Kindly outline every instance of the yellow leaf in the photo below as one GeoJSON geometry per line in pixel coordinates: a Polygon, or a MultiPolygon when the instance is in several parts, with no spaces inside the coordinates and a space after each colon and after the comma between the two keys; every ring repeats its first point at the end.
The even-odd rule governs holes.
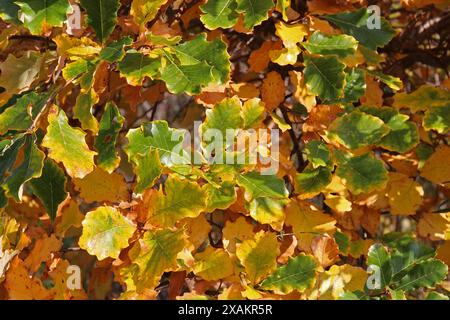
{"type": "Polygon", "coordinates": [[[296,64],[298,55],[301,51],[298,43],[302,42],[304,37],[308,34],[308,27],[303,24],[298,24],[290,25],[281,21],[276,24],[276,35],[283,41],[284,48],[277,50],[271,50],[269,54],[271,61],[276,63],[280,65],[296,64]]]}
{"type": "Polygon", "coordinates": [[[214,281],[225,278],[232,275],[234,272],[234,268],[232,262],[229,255],[222,249],[215,249],[211,247],[207,247],[205,251],[199,253],[194,256],[195,260],[195,264],[193,270],[196,275],[208,281],[214,281]]]}
{"type": "MultiPolygon", "coordinates": [[[[231,83],[231,89],[234,91],[232,92],[241,98],[245,99],[260,100],[258,99],[252,99],[254,98],[258,98],[260,94],[259,90],[254,84],[250,83],[244,83],[231,83]]],[[[245,103],[244,106],[245,108],[245,103]]]]}
{"type": "Polygon", "coordinates": [[[32,250],[24,261],[24,266],[31,272],[36,272],[42,264],[40,263],[47,261],[50,257],[51,253],[59,251],[62,245],[61,240],[57,239],[55,235],[52,235],[49,237],[45,234],[42,238],[37,240],[32,250]]]}
{"type": "Polygon", "coordinates": [[[200,213],[206,209],[206,194],[197,183],[196,183],[170,175],[164,185],[164,191],[161,189],[151,194],[151,198],[149,206],[149,223],[155,226],[168,227],[172,226],[178,221],[184,218],[196,218],[200,213]]]}
{"type": "Polygon", "coordinates": [[[1,73],[0,80],[0,87],[4,88],[4,91],[0,93],[0,105],[2,105],[8,101],[14,94],[18,94],[31,88],[40,77],[44,68],[47,55],[34,51],[27,51],[17,58],[12,54],[9,55],[4,62],[0,63],[0,69],[1,73]]]}
{"type": "Polygon", "coordinates": [[[78,289],[69,289],[67,281],[70,275],[68,272],[70,264],[67,260],[62,259],[58,259],[54,261],[55,265],[49,273],[49,274],[53,281],[54,285],[55,295],[54,299],[59,300],[83,300],[88,298],[86,294],[82,288],[78,289]]]}
{"type": "Polygon", "coordinates": [[[144,25],[148,22],[154,19],[161,6],[168,2],[167,0],[133,0],[130,13],[134,18],[135,22],[142,27],[144,25]]]}
{"type": "Polygon", "coordinates": [[[349,201],[346,197],[339,195],[328,194],[326,197],[325,203],[335,211],[341,213],[348,212],[352,210],[352,202],[349,201]]]}
{"type": "Polygon", "coordinates": [[[53,40],[56,43],[58,55],[62,56],[66,55],[72,59],[77,57],[84,58],[88,58],[99,53],[101,48],[97,43],[90,39],[86,37],[79,38],[70,36],[64,33],[55,37],[53,40]]]}
{"type": "Polygon", "coordinates": [[[253,284],[257,284],[273,271],[277,266],[276,258],[280,253],[279,244],[274,233],[261,231],[256,234],[254,238],[245,241],[236,247],[236,254],[241,263],[244,267],[249,281],[253,284]]]}
{"type": "Polygon", "coordinates": [[[236,244],[252,238],[254,234],[253,231],[253,226],[249,223],[248,223],[244,217],[239,217],[236,221],[232,222],[228,220],[223,229],[222,234],[223,240],[223,245],[226,250],[231,253],[236,253],[236,244]]]}
{"type": "Polygon", "coordinates": [[[391,214],[396,215],[413,215],[420,206],[423,200],[422,197],[424,193],[422,186],[407,176],[399,173],[394,173],[390,172],[389,175],[389,182],[387,188],[387,193],[391,210],[391,214]]]}
{"type": "Polygon", "coordinates": [[[114,172],[110,174],[103,170],[97,167],[94,171],[89,174],[82,179],[73,179],[74,186],[76,191],[80,192],[80,196],[87,202],[114,202],[127,201],[129,197],[128,189],[124,177],[120,174],[114,172]]]}
{"type": "Polygon", "coordinates": [[[423,216],[419,221],[417,226],[417,230],[418,234],[422,237],[427,238],[433,241],[446,240],[450,240],[450,212],[446,213],[428,213],[423,216]]]}
{"type": "Polygon", "coordinates": [[[339,253],[339,248],[334,238],[327,236],[318,236],[313,239],[311,247],[313,253],[315,257],[322,267],[326,267],[334,263],[338,259],[339,253]]]}
{"type": "Polygon", "coordinates": [[[272,62],[276,63],[283,66],[296,64],[298,55],[301,51],[300,49],[297,45],[289,47],[283,48],[279,50],[273,50],[269,52],[269,56],[272,62]]]}
{"type": "Polygon", "coordinates": [[[441,260],[447,264],[449,267],[450,265],[450,241],[445,241],[442,245],[438,247],[437,252],[436,258],[440,259],[441,260]]]}
{"type": "Polygon", "coordinates": [[[289,71],[290,80],[292,84],[293,84],[295,89],[294,93],[294,97],[302,104],[306,107],[309,112],[316,104],[316,102],[315,95],[309,92],[304,82],[304,78],[302,73],[298,71],[289,71]]]}
{"type": "Polygon", "coordinates": [[[45,289],[40,280],[29,276],[29,272],[20,258],[16,257],[11,263],[5,279],[4,286],[8,294],[8,298],[12,300],[41,300],[52,299],[54,295],[54,291],[45,289]]]}
{"type": "Polygon", "coordinates": [[[308,26],[304,24],[300,23],[294,24],[288,24],[281,21],[276,24],[276,34],[282,41],[285,47],[290,47],[295,45],[298,43],[302,42],[304,37],[308,34],[308,26]]]}
{"type": "Polygon", "coordinates": [[[292,226],[294,234],[297,238],[299,248],[307,252],[311,252],[311,244],[314,237],[327,234],[330,235],[334,234],[336,227],[335,228],[336,220],[330,216],[323,213],[315,208],[311,205],[305,202],[295,201],[291,201],[286,210],[286,224],[292,226]]]}
{"type": "Polygon", "coordinates": [[[64,206],[61,210],[61,214],[56,225],[55,233],[59,236],[63,237],[68,230],[72,227],[81,227],[81,224],[84,218],[79,209],[78,204],[74,199],[70,199],[69,203],[64,206]]]}
{"type": "Polygon", "coordinates": [[[47,128],[47,132],[41,145],[49,149],[48,156],[58,162],[63,163],[69,175],[74,178],[82,178],[94,170],[94,157],[97,153],[90,150],[85,140],[85,134],[81,129],[71,127],[68,123],[68,119],[63,110],[59,110],[55,105],[49,112],[48,117],[49,124],[47,128]]]}
{"type": "Polygon", "coordinates": [[[343,293],[347,292],[358,291],[356,290],[364,291],[364,287],[367,279],[367,274],[364,269],[346,264],[341,266],[334,265],[327,271],[321,274],[316,287],[310,294],[310,298],[315,299],[327,300],[328,299],[338,299],[343,293]]]}
{"type": "Polygon", "coordinates": [[[232,283],[229,287],[224,289],[221,294],[218,295],[218,300],[244,300],[244,298],[242,294],[243,289],[241,285],[237,283],[232,283]]]}
{"type": "Polygon", "coordinates": [[[211,230],[211,226],[204,215],[199,215],[198,217],[191,219],[186,219],[181,222],[184,224],[189,241],[193,244],[196,249],[205,242],[208,238],[209,233],[211,230]]]}
{"type": "Polygon", "coordinates": [[[117,259],[122,249],[127,248],[129,240],[135,231],[136,229],[135,225],[128,219],[122,215],[120,211],[113,207],[103,206],[87,213],[82,223],[83,230],[78,242],[80,247],[88,252],[90,255],[95,255],[100,261],[109,257],[117,259]]]}
{"type": "Polygon", "coordinates": [[[440,145],[436,150],[426,161],[424,165],[421,170],[421,176],[427,179],[436,184],[441,184],[447,187],[450,187],[450,165],[449,161],[450,157],[450,147],[444,145],[440,145]]]}
{"type": "Polygon", "coordinates": [[[137,248],[138,254],[136,258],[132,259],[132,262],[137,265],[139,270],[133,278],[138,292],[142,291],[143,289],[154,288],[158,283],[163,273],[169,271],[174,271],[178,268],[177,259],[177,255],[187,246],[185,234],[181,231],[173,232],[167,229],[165,230],[147,231],[135,246],[137,248]]]}
{"type": "Polygon", "coordinates": [[[284,81],[280,75],[280,74],[275,71],[272,71],[267,74],[265,79],[263,81],[261,92],[262,100],[265,104],[266,110],[270,112],[277,108],[284,100],[285,94],[285,88],[284,81]]]}

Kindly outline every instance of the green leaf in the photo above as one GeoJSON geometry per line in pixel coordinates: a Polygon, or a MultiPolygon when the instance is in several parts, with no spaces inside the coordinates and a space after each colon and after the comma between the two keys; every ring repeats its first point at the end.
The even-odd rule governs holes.
{"type": "Polygon", "coordinates": [[[166,166],[171,166],[175,164],[186,164],[190,163],[190,155],[183,149],[178,147],[182,146],[184,136],[184,132],[180,130],[169,128],[167,122],[162,120],[159,120],[145,123],[138,128],[129,130],[126,137],[128,138],[129,143],[125,150],[131,162],[138,153],[142,155],[147,154],[149,150],[153,148],[158,151],[161,163],[166,166]]]}
{"type": "Polygon", "coordinates": [[[83,130],[89,130],[95,134],[98,132],[98,123],[97,119],[93,116],[92,111],[93,106],[98,102],[97,95],[93,89],[90,89],[86,92],[82,92],[78,95],[73,111],[74,113],[73,118],[78,119],[80,122],[83,130]]]}
{"type": "Polygon", "coordinates": [[[289,193],[287,189],[283,180],[274,175],[262,175],[256,172],[251,172],[247,173],[238,175],[237,180],[238,185],[244,188],[247,194],[249,199],[254,199],[262,197],[268,197],[278,199],[287,198],[289,193]]]}
{"type": "Polygon", "coordinates": [[[238,6],[235,10],[243,15],[244,19],[244,25],[247,29],[251,29],[255,26],[259,25],[264,21],[268,19],[268,11],[273,8],[274,4],[273,0],[237,0],[238,6]]]}
{"type": "Polygon", "coordinates": [[[117,19],[117,12],[120,6],[120,0],[81,0],[81,4],[83,8],[87,11],[87,22],[94,30],[98,39],[103,43],[106,41],[114,29],[116,25],[117,19]]]}
{"type": "Polygon", "coordinates": [[[340,98],[343,94],[344,81],[345,77],[344,71],[345,65],[339,61],[336,57],[332,56],[322,57],[305,56],[305,66],[306,66],[304,74],[305,78],[305,83],[309,91],[317,95],[322,99],[327,99],[332,100],[340,98]]]}
{"type": "Polygon", "coordinates": [[[377,189],[384,187],[388,179],[387,175],[387,171],[382,161],[375,158],[368,153],[360,156],[350,156],[338,157],[338,165],[336,174],[344,180],[346,185],[353,194],[367,193],[377,189]]]}
{"type": "Polygon", "coordinates": [[[201,92],[201,88],[214,80],[212,73],[212,67],[203,61],[199,63],[191,65],[181,65],[174,56],[164,51],[164,60],[165,62],[161,71],[161,79],[165,81],[168,89],[171,93],[177,94],[185,92],[189,94],[197,94],[201,92]]]}
{"type": "Polygon", "coordinates": [[[161,79],[165,81],[169,90],[176,94],[184,92],[191,94],[195,94],[200,93],[202,87],[206,86],[211,83],[223,84],[228,81],[231,65],[230,67],[229,57],[225,43],[219,39],[211,41],[206,41],[206,35],[202,34],[192,40],[176,46],[171,46],[161,51],[163,58],[163,67],[161,71],[161,79]]]}
{"type": "Polygon", "coordinates": [[[288,294],[295,290],[302,292],[314,285],[317,266],[316,261],[310,256],[304,255],[300,255],[293,258],[291,258],[286,265],[280,267],[272,274],[262,282],[261,287],[265,290],[273,290],[280,291],[284,294],[288,294]]]}
{"type": "Polygon", "coordinates": [[[311,54],[332,55],[337,55],[342,58],[355,53],[358,43],[352,36],[344,35],[338,35],[328,36],[324,34],[319,31],[315,31],[309,38],[307,42],[302,44],[311,54]]]}
{"type": "Polygon", "coordinates": [[[407,121],[409,116],[399,114],[392,117],[387,124],[390,129],[390,131],[387,135],[382,138],[379,144],[382,147],[388,150],[397,152],[402,153],[409,151],[416,146],[419,142],[419,133],[416,124],[411,121],[407,121]]]}
{"type": "Polygon", "coordinates": [[[403,83],[400,78],[387,75],[379,71],[367,70],[368,74],[374,77],[384,83],[390,88],[395,91],[402,89],[403,85],[403,83]]]}
{"type": "Polygon", "coordinates": [[[209,183],[204,185],[202,188],[207,195],[207,207],[206,212],[212,212],[217,209],[223,210],[228,208],[232,204],[236,201],[237,197],[234,183],[228,181],[224,181],[218,188],[209,183]]]}
{"type": "Polygon", "coordinates": [[[346,33],[354,37],[363,45],[375,51],[378,47],[382,47],[388,43],[394,37],[395,33],[393,29],[385,19],[381,16],[381,28],[375,28],[369,29],[371,15],[367,10],[367,8],[362,8],[356,11],[327,15],[322,17],[337,26],[346,33]]]}
{"type": "Polygon", "coordinates": [[[394,100],[393,106],[399,109],[402,108],[409,108],[412,112],[425,111],[429,108],[439,106],[447,105],[450,98],[450,91],[436,87],[425,85],[415,91],[409,94],[405,93],[399,93],[395,95],[394,100]]]}
{"type": "Polygon", "coordinates": [[[220,84],[224,84],[228,81],[231,68],[229,59],[230,57],[227,51],[227,46],[220,38],[212,41],[206,41],[206,34],[201,34],[194,39],[171,48],[174,50],[177,57],[182,65],[196,65],[205,62],[212,67],[212,75],[216,83],[220,84]]]}
{"type": "Polygon", "coordinates": [[[425,163],[426,160],[433,154],[434,150],[431,146],[425,143],[420,143],[415,150],[415,153],[417,157],[419,160],[418,168],[421,169],[425,163]]]}
{"type": "Polygon", "coordinates": [[[326,167],[319,167],[315,169],[310,168],[306,168],[303,172],[297,173],[295,177],[296,187],[296,191],[301,194],[312,194],[321,192],[332,180],[332,175],[330,169],[326,167]]]}
{"type": "Polygon", "coordinates": [[[372,115],[381,119],[390,129],[389,133],[380,140],[378,144],[388,150],[403,153],[409,151],[417,145],[419,141],[419,135],[417,127],[412,121],[408,121],[408,116],[399,113],[396,109],[389,107],[383,107],[379,108],[377,107],[363,106],[358,108],[365,113],[372,115]]]}
{"type": "Polygon", "coordinates": [[[244,129],[257,128],[261,125],[262,122],[265,118],[265,110],[264,105],[259,98],[254,98],[246,101],[243,105],[241,111],[241,115],[243,122],[244,129]]]}
{"type": "Polygon", "coordinates": [[[356,110],[348,114],[342,116],[333,121],[329,128],[329,137],[344,146],[351,149],[356,149],[362,147],[369,146],[377,142],[389,132],[389,128],[384,124],[382,120],[374,116],[356,110]]]}
{"type": "Polygon", "coordinates": [[[427,130],[435,130],[441,134],[445,134],[449,131],[450,127],[450,104],[445,105],[432,107],[427,110],[423,119],[423,127],[427,130]]]}
{"type": "Polygon", "coordinates": [[[425,300],[449,300],[449,297],[443,294],[436,292],[429,292],[425,300]]]}
{"type": "Polygon", "coordinates": [[[380,283],[381,287],[376,289],[382,289],[389,285],[392,277],[392,267],[389,254],[385,247],[380,244],[375,244],[369,247],[367,264],[369,266],[373,265],[379,268],[381,282],[380,283]]]}
{"type": "Polygon", "coordinates": [[[98,257],[99,261],[109,257],[117,259],[119,257],[120,251],[128,246],[128,241],[131,237],[136,229],[132,222],[125,217],[115,208],[107,206],[103,206],[87,213],[82,223],[83,229],[82,234],[79,240],[79,246],[90,254],[98,257]]]}
{"type": "Polygon", "coordinates": [[[379,66],[380,63],[384,61],[384,59],[376,50],[372,50],[362,45],[358,45],[358,50],[360,51],[364,58],[366,62],[369,66],[379,66]]]}
{"type": "Polygon", "coordinates": [[[80,58],[80,59],[70,63],[65,66],[62,72],[64,79],[70,81],[81,76],[82,75],[89,72],[90,71],[95,68],[96,65],[91,61],[88,61],[80,58]]]}
{"type": "Polygon", "coordinates": [[[408,272],[397,284],[396,290],[401,290],[410,291],[419,288],[430,288],[434,286],[443,280],[444,280],[447,275],[448,271],[448,266],[444,263],[439,260],[434,259],[430,259],[414,266],[408,272]]]}
{"type": "Polygon", "coordinates": [[[6,22],[11,22],[16,24],[20,22],[18,16],[20,8],[15,2],[17,0],[2,0],[0,3],[0,18],[6,22]]]}
{"type": "Polygon", "coordinates": [[[366,89],[365,76],[365,72],[362,70],[357,68],[353,68],[346,74],[344,90],[344,97],[337,102],[345,103],[356,102],[364,95],[366,89]]]}
{"type": "Polygon", "coordinates": [[[5,190],[7,195],[11,196],[18,202],[22,200],[23,188],[25,183],[33,178],[39,177],[42,174],[43,162],[46,155],[37,147],[35,142],[36,138],[34,135],[26,135],[23,148],[24,158],[20,165],[13,169],[9,177],[7,178],[3,187],[5,190]]]}
{"type": "Polygon", "coordinates": [[[350,244],[350,240],[348,236],[342,232],[336,231],[336,232],[334,235],[335,240],[339,247],[339,251],[344,254],[346,254],[350,244]]]}
{"type": "Polygon", "coordinates": [[[203,13],[200,17],[200,19],[207,29],[213,30],[219,28],[229,28],[233,27],[236,23],[239,16],[237,12],[236,13],[237,4],[236,0],[208,0],[206,4],[199,7],[203,13]]]}
{"type": "Polygon", "coordinates": [[[41,145],[49,149],[48,156],[57,162],[62,163],[66,169],[68,174],[73,178],[82,178],[94,170],[94,163],[93,159],[96,152],[91,151],[85,141],[85,134],[80,128],[72,128],[68,123],[67,117],[63,110],[59,110],[58,108],[54,108],[49,112],[48,119],[49,126],[47,128],[47,132],[41,145]]]}
{"type": "Polygon", "coordinates": [[[138,52],[134,50],[129,50],[126,54],[122,61],[120,61],[118,65],[118,69],[121,75],[126,78],[128,83],[135,86],[140,86],[145,77],[154,78],[157,74],[161,66],[161,62],[159,58],[148,55],[138,52]]]}
{"type": "Polygon", "coordinates": [[[230,98],[226,98],[216,105],[211,109],[206,110],[206,117],[200,128],[200,130],[204,135],[207,130],[212,129],[219,130],[222,134],[223,138],[226,138],[226,129],[237,129],[243,127],[243,121],[240,114],[241,108],[241,103],[238,97],[236,96],[230,98]]]}
{"type": "Polygon", "coordinates": [[[23,131],[28,129],[32,124],[32,120],[30,114],[31,107],[33,106],[38,99],[39,95],[33,91],[22,96],[16,100],[15,104],[7,108],[4,112],[0,114],[0,136],[11,130],[23,131]]]}
{"type": "Polygon", "coordinates": [[[184,218],[196,218],[200,213],[206,209],[206,195],[199,185],[197,183],[182,179],[170,174],[164,185],[164,193],[161,189],[153,196],[151,203],[149,222],[156,226],[167,227],[173,226],[178,221],[184,218]]]}
{"type": "Polygon", "coordinates": [[[377,107],[364,105],[364,106],[359,107],[360,111],[374,116],[380,118],[383,122],[387,124],[391,119],[399,114],[399,112],[395,109],[391,107],[377,107]]]}
{"type": "Polygon", "coordinates": [[[8,198],[6,197],[5,192],[3,188],[0,188],[0,209],[4,208],[6,206],[8,202],[8,198]]]}
{"type": "Polygon", "coordinates": [[[138,291],[140,291],[146,288],[153,288],[158,284],[161,277],[164,272],[176,270],[177,268],[177,256],[187,245],[184,233],[180,230],[174,232],[167,229],[163,230],[147,231],[136,247],[139,248],[139,255],[134,259],[132,259],[133,264],[138,265],[138,270],[133,277],[138,291]]]}
{"type": "Polygon", "coordinates": [[[435,250],[431,247],[420,243],[409,234],[399,233],[392,233],[385,236],[383,240],[388,246],[394,249],[391,255],[391,262],[393,270],[392,277],[393,281],[398,281],[415,265],[435,256],[435,250]]]}
{"type": "Polygon", "coordinates": [[[305,150],[306,156],[308,160],[312,165],[314,169],[320,167],[326,167],[332,165],[331,161],[330,152],[326,145],[323,141],[319,140],[313,140],[308,142],[305,146],[305,150]]]}
{"type": "Polygon", "coordinates": [[[19,152],[25,141],[25,135],[18,135],[9,140],[5,140],[1,141],[2,143],[2,148],[0,152],[0,162],[3,166],[0,166],[0,185],[2,185],[5,180],[5,174],[11,169],[15,162],[19,152]]]}
{"type": "Polygon", "coordinates": [[[116,105],[112,102],[108,102],[105,107],[105,111],[100,121],[99,128],[99,132],[94,144],[95,149],[99,152],[96,161],[97,165],[109,173],[113,172],[117,167],[119,165],[120,159],[116,151],[116,144],[117,138],[124,122],[124,119],[116,105]]]}
{"type": "Polygon", "coordinates": [[[20,12],[19,16],[25,27],[29,29],[32,34],[39,35],[50,30],[51,27],[61,27],[72,9],[68,1],[66,0],[22,0],[14,2],[20,7],[20,12]]]}
{"type": "Polygon", "coordinates": [[[59,205],[67,198],[68,194],[66,191],[66,178],[62,169],[53,161],[49,159],[45,159],[42,175],[39,178],[31,180],[30,183],[33,193],[40,199],[52,221],[54,221],[56,217],[59,205]]]}
{"type": "Polygon", "coordinates": [[[133,41],[129,36],[127,36],[120,39],[121,40],[114,41],[107,46],[102,49],[99,55],[99,59],[103,60],[110,63],[121,61],[125,55],[125,47],[131,45],[133,41]]]}
{"type": "Polygon", "coordinates": [[[151,187],[154,183],[157,178],[161,175],[162,171],[162,167],[159,158],[158,151],[155,149],[150,149],[146,155],[137,154],[133,161],[134,161],[135,172],[137,177],[137,183],[135,187],[135,193],[141,193],[147,188],[151,187]]]}
{"type": "Polygon", "coordinates": [[[340,294],[339,300],[370,300],[370,297],[365,294],[364,292],[358,291],[351,292],[347,291],[348,292],[344,292],[341,296],[340,294]]]}
{"type": "Polygon", "coordinates": [[[407,300],[405,294],[405,292],[401,290],[396,290],[388,289],[388,291],[391,297],[391,300],[407,300]]]}

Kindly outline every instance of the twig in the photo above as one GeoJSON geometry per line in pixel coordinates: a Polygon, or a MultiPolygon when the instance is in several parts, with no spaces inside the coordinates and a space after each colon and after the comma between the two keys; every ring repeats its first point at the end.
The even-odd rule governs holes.
{"type": "Polygon", "coordinates": [[[297,169],[300,171],[304,171],[303,170],[306,165],[304,159],[303,161],[302,151],[300,147],[299,140],[299,139],[301,135],[297,137],[293,128],[293,126],[292,122],[289,118],[288,114],[287,109],[282,106],[278,107],[281,111],[284,119],[287,124],[292,128],[288,130],[291,139],[293,143],[293,149],[291,154],[296,154],[298,161],[298,165],[297,169]]]}

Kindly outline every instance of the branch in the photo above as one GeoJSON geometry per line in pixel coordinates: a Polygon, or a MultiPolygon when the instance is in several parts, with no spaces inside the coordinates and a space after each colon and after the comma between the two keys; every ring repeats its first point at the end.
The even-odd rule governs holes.
{"type": "Polygon", "coordinates": [[[288,130],[289,134],[293,144],[293,149],[291,155],[296,154],[298,161],[298,165],[297,169],[301,172],[305,168],[307,163],[305,163],[305,162],[302,155],[302,151],[300,147],[299,140],[301,136],[297,137],[293,128],[293,126],[292,122],[289,118],[288,112],[287,109],[282,106],[278,107],[281,111],[284,119],[287,124],[292,128],[288,130]]]}

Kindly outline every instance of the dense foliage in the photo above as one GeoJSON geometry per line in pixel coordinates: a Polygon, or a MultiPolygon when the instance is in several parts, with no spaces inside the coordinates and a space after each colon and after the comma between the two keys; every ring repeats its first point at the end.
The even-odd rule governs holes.
{"type": "Polygon", "coordinates": [[[0,11],[0,299],[449,299],[450,285],[447,276],[450,263],[450,82],[448,75],[450,40],[448,1],[408,0],[390,1],[336,0],[1,0],[0,11]],[[192,136],[213,130],[225,135],[229,128],[238,133],[280,129],[279,154],[272,151],[276,142],[271,135],[267,148],[245,145],[243,150],[216,150],[213,156],[233,159],[252,150],[258,155],[257,163],[225,164],[199,156],[200,162],[192,162],[198,151],[207,148],[204,140],[198,149],[177,149],[187,130],[192,136]],[[262,173],[268,161],[278,168],[271,174],[262,173]],[[377,4],[381,19],[368,6],[377,4]],[[80,268],[80,288],[73,277],[80,268]]]}

